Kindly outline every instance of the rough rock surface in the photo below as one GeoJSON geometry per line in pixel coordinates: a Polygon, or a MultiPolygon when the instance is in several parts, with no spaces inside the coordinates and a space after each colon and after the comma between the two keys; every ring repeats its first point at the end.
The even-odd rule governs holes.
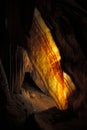
{"type": "MultiPolygon", "coordinates": [[[[84,43],[86,43],[87,35],[87,15],[86,8],[85,9],[85,10],[72,3],[76,1],[72,0],[72,1],[71,5],[69,1],[69,0],[66,1],[60,0],[57,1],[57,8],[56,12],[55,9],[52,16],[49,20],[48,14],[49,16],[50,7],[49,5],[49,9],[48,13],[43,10],[45,9],[47,12],[46,8],[42,8],[41,3],[44,5],[42,1],[38,0],[39,1],[41,1],[39,5],[42,9],[46,15],[44,15],[45,19],[50,27],[57,44],[60,49],[62,58],[63,58],[62,64],[64,69],[65,70],[70,74],[78,88],[79,94],[82,93],[78,99],[78,100],[75,105],[76,106],[80,105],[80,100],[82,100],[82,105],[75,111],[71,110],[65,111],[61,111],[56,108],[55,104],[52,99],[52,105],[49,96],[47,99],[47,95],[45,95],[39,90],[33,89],[30,84],[29,82],[25,81],[24,86],[26,89],[22,89],[20,94],[16,94],[10,93],[8,87],[8,83],[4,72],[1,63],[0,64],[0,130],[6,129],[8,128],[12,130],[13,129],[20,129],[22,130],[29,129],[48,130],[59,130],[57,129],[64,130],[78,130],[78,129],[82,130],[86,130],[87,128],[87,96],[86,98],[87,89],[86,85],[87,85],[87,50],[84,43]],[[28,85],[30,87],[28,91],[26,91],[28,85]],[[67,31],[68,33],[73,35],[67,35],[67,31]],[[58,16],[58,19],[60,21],[56,21],[58,16]],[[84,101],[83,98],[84,94],[85,96],[84,101]],[[41,100],[41,97],[45,97],[43,98],[41,100]],[[30,100],[26,100],[26,98],[28,99],[30,100]],[[81,46],[82,48],[79,47],[81,46]],[[39,111],[42,110],[44,111],[39,111]]],[[[86,4],[82,4],[81,7],[86,7],[86,6],[86,4]]],[[[76,0],[77,1],[83,3],[83,1],[81,0],[76,0]]],[[[36,87],[34,83],[33,85],[35,87],[36,87]]]]}

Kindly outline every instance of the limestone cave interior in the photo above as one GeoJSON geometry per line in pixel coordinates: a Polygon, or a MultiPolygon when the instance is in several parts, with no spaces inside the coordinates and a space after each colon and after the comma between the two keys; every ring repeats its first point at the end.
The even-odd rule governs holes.
{"type": "Polygon", "coordinates": [[[8,0],[1,0],[0,3],[0,66],[0,130],[6,129],[17,130],[15,129],[26,130],[50,130],[87,130],[87,46],[86,48],[87,40],[87,0],[8,0]]]}

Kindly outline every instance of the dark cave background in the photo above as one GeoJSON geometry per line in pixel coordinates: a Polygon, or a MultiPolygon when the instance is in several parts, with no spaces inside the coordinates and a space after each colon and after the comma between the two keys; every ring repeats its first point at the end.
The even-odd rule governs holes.
{"type": "MultiPolygon", "coordinates": [[[[19,107],[13,96],[13,90],[14,88],[12,82],[14,76],[15,79],[16,75],[15,60],[15,55],[17,47],[18,46],[20,46],[27,50],[27,44],[26,37],[29,37],[29,31],[31,28],[33,16],[34,9],[36,6],[39,10],[44,20],[50,29],[58,47],[59,48],[62,59],[62,68],[68,73],[69,73],[76,85],[78,89],[79,93],[81,93],[85,96],[87,93],[87,49],[86,45],[87,41],[87,1],[85,0],[84,1],[80,0],[12,0],[1,0],[0,3],[0,58],[2,63],[0,63],[1,67],[0,70],[1,74],[0,75],[5,75],[6,77],[0,76],[0,129],[6,128],[13,129],[34,129],[34,128],[46,130],[50,129],[54,130],[58,129],[62,130],[69,129],[87,129],[87,124],[86,126],[87,118],[87,105],[86,96],[82,103],[80,107],[75,111],[71,110],[62,112],[61,111],[56,109],[55,107],[46,111],[35,114],[30,114],[32,113],[31,106],[30,109],[30,113],[29,115],[25,114],[26,108],[22,103],[23,110],[20,109],[21,105],[19,107]],[[7,78],[7,82],[2,79],[6,79],[7,78]],[[18,117],[14,115],[18,114],[19,113],[18,117]],[[10,107],[6,108],[8,107],[6,106],[12,106],[10,107]],[[81,50],[81,54],[80,52],[79,50],[81,50]],[[18,112],[13,112],[16,111],[18,112]]],[[[25,80],[27,83],[27,81],[29,74],[26,74],[25,80]]],[[[79,100],[80,102],[80,98],[79,96],[79,100]]]]}

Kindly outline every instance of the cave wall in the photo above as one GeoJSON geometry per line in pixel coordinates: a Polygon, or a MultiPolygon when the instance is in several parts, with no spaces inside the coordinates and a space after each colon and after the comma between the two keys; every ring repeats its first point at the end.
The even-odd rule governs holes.
{"type": "Polygon", "coordinates": [[[0,25],[0,35],[1,33],[0,38],[0,57],[2,61],[6,74],[9,84],[9,85],[11,92],[14,85],[17,73],[16,70],[17,70],[16,66],[17,66],[16,60],[17,47],[18,45],[24,47],[22,48],[26,48],[27,44],[26,43],[26,38],[29,34],[28,33],[32,23],[33,13],[35,5],[35,0],[30,0],[32,1],[27,0],[23,1],[19,0],[20,1],[15,0],[11,1],[12,0],[1,0],[0,3],[0,18],[1,16],[0,25]]]}
{"type": "MultiPolygon", "coordinates": [[[[86,47],[87,39],[87,11],[83,6],[86,1],[82,2],[81,1],[77,1],[71,0],[73,1],[65,0],[57,0],[50,2],[54,4],[49,4],[49,7],[50,5],[48,12],[47,10],[47,5],[45,1],[44,2],[40,0],[37,0],[37,6],[41,13],[47,25],[51,30],[51,32],[55,41],[56,41],[56,45],[58,46],[62,58],[61,63],[63,70],[69,74],[75,84],[78,91],[78,99],[76,99],[80,101],[84,99],[82,98],[87,95],[86,93],[87,89],[86,90],[87,78],[87,68],[86,70],[87,62],[87,51],[86,47]],[[47,11],[45,13],[45,9],[47,11]]],[[[76,101],[75,106],[76,105],[78,101],[76,101]]]]}
{"type": "MultiPolygon", "coordinates": [[[[82,1],[83,0],[75,0],[80,3],[80,8],[78,8],[77,4],[76,6],[74,5],[71,9],[70,3],[68,4],[69,1],[67,0],[67,4],[66,1],[60,0],[60,1],[57,6],[57,10],[55,10],[56,5],[55,3],[57,2],[53,1],[52,0],[51,5],[49,1],[37,0],[37,6],[39,9],[46,23],[51,30],[52,33],[58,47],[59,47],[63,61],[62,59],[62,66],[65,71],[70,74],[78,89],[82,94],[82,95],[79,93],[78,101],[75,102],[74,106],[81,105],[80,102],[82,99],[82,103],[84,104],[83,96],[85,91],[85,95],[87,95],[86,84],[87,86],[87,63],[86,59],[87,53],[86,54],[87,47],[86,49],[85,44],[87,40],[86,36],[87,30],[87,20],[86,5],[86,0],[82,1]],[[81,7],[81,6],[85,8],[85,12],[81,7]],[[58,17],[58,21],[56,21],[57,19],[58,17]],[[73,35],[68,35],[71,34],[73,35]]],[[[18,83],[19,80],[23,80],[24,77],[22,69],[23,69],[23,58],[22,60],[23,52],[23,48],[17,48],[17,44],[25,48],[27,46],[24,41],[25,41],[24,37],[25,31],[27,35],[27,33],[26,29],[24,29],[26,24],[25,23],[25,22],[21,23],[20,16],[20,8],[17,8],[18,2],[19,1],[11,1],[14,3],[7,4],[8,7],[5,8],[6,4],[4,5],[6,1],[3,0],[3,3],[0,3],[0,14],[1,18],[0,25],[0,33],[1,31],[0,40],[0,57],[2,61],[3,65],[2,65],[0,61],[0,74],[4,75],[5,73],[9,81],[10,63],[10,56],[12,56],[12,60],[11,62],[12,68],[11,72],[13,73],[11,75],[14,80],[17,73],[19,76],[22,70],[22,74],[21,79],[16,79],[18,83]],[[18,65],[18,70],[20,71],[16,71],[15,64],[17,59],[15,59],[17,55],[19,56],[18,65]],[[9,48],[10,44],[12,46],[11,51],[12,49],[12,53],[9,52],[9,48]],[[7,27],[7,19],[9,19],[9,26],[7,30],[7,27]],[[4,66],[5,72],[4,74],[2,72],[2,67],[3,66],[4,66]],[[7,12],[4,12],[6,8],[7,12]],[[19,50],[18,52],[17,54],[17,50],[19,50]],[[9,8],[10,5],[11,8],[9,8]]],[[[18,104],[18,100],[13,100],[12,97],[9,97],[8,84],[5,76],[5,81],[3,80],[4,78],[0,76],[0,88],[0,125],[4,126],[5,122],[4,121],[2,125],[2,116],[4,120],[7,115],[3,116],[3,113],[5,114],[9,113],[10,120],[11,122],[9,123],[16,121],[20,122],[24,122],[26,119],[26,110],[22,101],[22,104],[23,108],[21,107],[20,102],[20,100],[18,104]],[[4,112],[1,111],[4,103],[4,112]],[[24,109],[23,110],[22,113],[20,108],[24,109]],[[14,121],[12,121],[13,117],[15,117],[14,121]],[[23,118],[24,121],[22,121],[23,118]],[[6,101],[9,100],[8,102],[6,101]]],[[[83,129],[87,128],[86,114],[87,106],[85,110],[81,109],[84,112],[84,114],[80,121],[78,120],[78,116],[77,114],[77,118],[70,122],[71,117],[70,120],[65,113],[62,118],[58,115],[55,117],[56,113],[51,114],[55,111],[53,111],[45,114],[47,116],[43,117],[43,111],[41,116],[38,121],[38,113],[35,117],[42,129],[47,129],[47,126],[49,127],[49,126],[53,129],[58,129],[62,127],[62,129],[67,128],[63,126],[66,126],[70,128],[68,129],[79,128],[83,129]],[[58,126],[54,128],[54,125],[56,119],[56,125],[59,125],[58,126]],[[48,120],[48,125],[45,124],[47,124],[44,119],[48,120]],[[52,118],[50,120],[49,117],[52,114],[52,118]],[[68,118],[69,122],[65,123],[68,118]],[[57,116],[60,118],[57,120],[57,116]],[[44,123],[44,126],[40,125],[44,123]],[[60,121],[65,121],[61,123],[60,122],[60,121]],[[85,121],[85,125],[84,124],[85,121]]],[[[31,124],[30,119],[27,123],[31,128],[31,124]]],[[[32,122],[32,126],[34,126],[35,125],[33,121],[32,122]]],[[[13,87],[11,86],[10,90],[13,90],[13,87]]],[[[30,22],[31,24],[30,16],[29,18],[30,22]]],[[[22,85],[18,84],[18,87],[22,85]]],[[[26,20],[27,24],[29,21],[26,20]]],[[[82,105],[82,107],[81,108],[85,107],[82,105]]],[[[6,122],[9,119],[7,118],[6,122]]],[[[30,0],[28,1],[30,4],[30,0]]],[[[85,104],[86,105],[86,101],[85,104]]]]}
{"type": "MultiPolygon", "coordinates": [[[[87,39],[86,35],[87,37],[87,10],[86,6],[87,8],[86,0],[85,1],[79,0],[71,0],[73,1],[65,0],[51,0],[51,2],[47,1],[37,0],[37,6],[41,13],[47,23],[49,23],[49,25],[48,26],[52,28],[50,24],[50,19],[49,17],[53,18],[51,19],[56,19],[56,22],[60,22],[61,25],[58,26],[61,26],[62,31],[65,31],[67,29],[68,32],[68,26],[67,25],[69,21],[70,23],[70,27],[71,25],[74,31],[74,34],[77,40],[79,45],[81,46],[83,52],[87,57],[87,52],[86,47],[87,39]],[[67,21],[65,22],[63,18],[64,16],[67,21]],[[49,4],[49,8],[48,6],[49,4]]],[[[65,32],[65,33],[69,33],[67,32],[65,32]]]]}
{"type": "MultiPolygon", "coordinates": [[[[75,76],[68,68],[72,68],[73,65],[78,62],[79,63],[84,64],[83,68],[81,73],[85,71],[86,74],[86,70],[84,70],[84,69],[86,65],[86,62],[85,62],[87,54],[86,46],[87,39],[86,34],[87,36],[87,19],[86,15],[87,15],[86,9],[82,5],[85,5],[85,0],[82,4],[81,1],[76,1],[72,0],[71,3],[69,0],[63,1],[65,0],[50,0],[45,1],[40,0],[34,1],[36,0],[31,1],[25,0],[27,1],[9,1],[9,2],[6,0],[1,3],[2,7],[1,10],[3,12],[3,16],[1,13],[2,22],[1,20],[1,45],[0,50],[1,48],[0,54],[1,52],[1,58],[8,78],[9,84],[11,88],[9,89],[12,89],[14,85],[17,74],[16,62],[17,48],[18,45],[23,47],[23,48],[27,49],[27,46],[26,37],[29,36],[29,30],[32,24],[33,12],[36,4],[37,7],[40,11],[48,27],[50,28],[57,45],[60,50],[60,51],[62,58],[62,66],[72,77],[77,86],[79,85],[79,79],[82,77],[79,74],[75,76]],[[77,52],[77,48],[81,49],[82,50],[77,52]],[[78,53],[82,51],[83,52],[85,56],[84,57],[82,53],[78,53]],[[68,62],[68,66],[70,67],[67,67],[67,61],[68,62]],[[11,80],[14,83],[10,83],[11,80]],[[4,44],[6,45],[4,48],[4,44]]],[[[77,65],[77,68],[82,69],[80,65],[77,65]]],[[[85,81],[83,81],[83,84],[86,84],[85,81]]],[[[74,71],[77,71],[75,67],[74,71]]]]}

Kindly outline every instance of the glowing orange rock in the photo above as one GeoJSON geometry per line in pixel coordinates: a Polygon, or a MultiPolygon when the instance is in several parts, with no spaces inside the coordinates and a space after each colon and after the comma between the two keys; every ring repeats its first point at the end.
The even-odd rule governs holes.
{"type": "Polygon", "coordinates": [[[69,106],[69,98],[75,90],[75,86],[72,81],[70,77],[64,72],[62,71],[61,64],[61,58],[59,50],[56,45],[51,33],[49,29],[42,18],[41,15],[37,9],[35,9],[35,10],[32,27],[30,33],[30,37],[28,40],[28,54],[33,67],[33,69],[31,75],[34,80],[39,87],[43,90],[47,90],[50,95],[52,96],[56,103],[59,109],[67,109],[69,106]],[[68,84],[69,81],[69,86],[68,84]]]}

